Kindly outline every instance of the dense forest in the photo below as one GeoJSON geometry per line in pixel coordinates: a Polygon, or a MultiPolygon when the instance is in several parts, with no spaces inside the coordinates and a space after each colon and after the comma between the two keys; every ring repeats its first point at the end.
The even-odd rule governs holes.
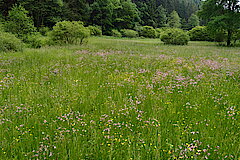
{"type": "Polygon", "coordinates": [[[107,32],[114,28],[117,29],[124,29],[122,28],[132,29],[137,26],[145,26],[143,25],[153,26],[154,28],[163,27],[169,25],[167,20],[172,11],[176,11],[181,19],[181,21],[183,28],[187,25],[190,18],[192,14],[196,12],[199,8],[200,4],[200,0],[131,0],[63,0],[41,0],[37,1],[33,0],[0,0],[0,11],[3,19],[7,19],[8,14],[12,7],[17,4],[22,6],[29,12],[29,16],[33,18],[34,24],[37,27],[52,27],[55,23],[63,20],[78,21],[83,21],[87,25],[96,25],[101,26],[104,33],[109,33],[107,32]]]}
{"type": "MultiPolygon", "coordinates": [[[[94,36],[105,35],[119,37],[127,37],[131,38],[135,37],[160,38],[165,43],[163,39],[168,40],[170,35],[175,37],[176,41],[181,41],[173,44],[187,44],[187,40],[227,42],[227,46],[234,44],[240,39],[240,4],[239,0],[152,0],[50,0],[0,0],[0,30],[11,33],[15,35],[26,43],[37,40],[36,34],[40,33],[44,36],[54,38],[69,35],[79,36],[77,42],[82,43],[84,38],[88,37],[89,34],[94,36]],[[53,35],[55,31],[58,34],[64,31],[64,35],[53,35]],[[183,35],[184,38],[179,38],[179,35],[183,35]],[[164,31],[167,36],[164,39],[164,31]],[[168,29],[175,29],[166,31],[168,29]],[[63,25],[65,28],[63,31],[63,25]]],[[[67,42],[70,39],[66,38],[67,42]]]]}

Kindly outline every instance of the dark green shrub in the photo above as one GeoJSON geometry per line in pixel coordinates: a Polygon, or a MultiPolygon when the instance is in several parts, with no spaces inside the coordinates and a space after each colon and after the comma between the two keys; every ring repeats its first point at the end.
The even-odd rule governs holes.
{"type": "Polygon", "coordinates": [[[17,6],[17,5],[13,7],[12,10],[9,11],[8,20],[5,24],[4,26],[6,31],[15,34],[18,38],[23,39],[25,35],[30,34],[31,34],[36,31],[36,27],[35,29],[32,19],[26,15],[29,13],[21,6],[17,6]]]}
{"type": "Polygon", "coordinates": [[[156,36],[156,32],[154,28],[150,26],[143,26],[143,27],[140,31],[139,35],[147,38],[155,38],[156,36]]]}
{"type": "Polygon", "coordinates": [[[1,52],[14,51],[22,51],[23,47],[23,44],[21,40],[17,38],[16,37],[16,36],[10,33],[4,32],[0,32],[0,50],[1,52]]]}
{"type": "Polygon", "coordinates": [[[138,37],[138,32],[137,32],[133,30],[127,29],[123,29],[121,30],[123,37],[134,38],[138,37]]]}
{"type": "Polygon", "coordinates": [[[4,28],[2,22],[0,20],[0,32],[3,32],[4,30],[4,28]]]}
{"type": "Polygon", "coordinates": [[[50,28],[48,27],[42,27],[38,28],[39,33],[41,33],[41,35],[46,36],[49,31],[50,31],[50,28]]]}
{"type": "Polygon", "coordinates": [[[239,29],[234,33],[233,38],[235,44],[239,39],[240,41],[240,29],[239,29]]]}
{"type": "Polygon", "coordinates": [[[90,31],[90,35],[93,36],[102,36],[102,31],[100,27],[94,26],[88,26],[88,28],[90,31]]]}
{"type": "Polygon", "coordinates": [[[225,42],[227,39],[227,33],[224,31],[218,31],[214,33],[212,33],[213,38],[215,42],[220,42],[219,45],[222,45],[221,42],[225,42]]]}
{"type": "Polygon", "coordinates": [[[161,40],[166,44],[181,45],[187,45],[190,38],[189,37],[187,33],[181,29],[175,28],[170,28],[172,29],[168,29],[163,32],[161,36],[161,40]]]}
{"type": "Polygon", "coordinates": [[[211,41],[212,39],[208,31],[206,26],[199,26],[195,27],[188,32],[190,37],[190,40],[195,41],[211,41]]]}
{"type": "Polygon", "coordinates": [[[90,36],[90,32],[88,28],[84,27],[82,22],[78,21],[71,21],[73,22],[67,21],[61,21],[63,22],[59,22],[53,27],[53,31],[51,31],[50,35],[53,41],[54,42],[58,44],[82,44],[84,40],[90,36]]]}
{"type": "Polygon", "coordinates": [[[117,30],[113,29],[111,32],[111,35],[114,37],[122,37],[122,34],[117,30]]]}

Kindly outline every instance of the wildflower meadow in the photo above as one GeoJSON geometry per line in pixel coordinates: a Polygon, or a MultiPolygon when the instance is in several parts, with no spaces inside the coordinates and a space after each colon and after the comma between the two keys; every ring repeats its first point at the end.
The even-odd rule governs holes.
{"type": "Polygon", "coordinates": [[[240,159],[240,123],[239,119],[240,85],[240,48],[220,47],[211,42],[190,42],[188,46],[165,45],[157,39],[136,39],[101,37],[91,37],[89,43],[81,46],[75,45],[44,47],[40,49],[26,49],[22,52],[0,53],[0,160],[21,160],[25,159],[40,160],[44,159],[61,160],[81,160],[85,159],[94,160],[129,160],[206,159],[216,160],[235,159],[240,159]]]}

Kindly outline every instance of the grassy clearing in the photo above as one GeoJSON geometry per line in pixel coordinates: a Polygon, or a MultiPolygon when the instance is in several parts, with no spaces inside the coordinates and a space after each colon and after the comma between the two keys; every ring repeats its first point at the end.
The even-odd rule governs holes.
{"type": "Polygon", "coordinates": [[[120,39],[103,37],[101,38],[91,38],[88,45],[82,46],[53,47],[38,49],[28,49],[21,53],[1,53],[0,66],[0,159],[140,159],[236,159],[240,157],[239,141],[240,137],[239,132],[240,125],[239,120],[239,80],[240,48],[215,47],[213,43],[203,42],[192,42],[187,46],[165,46],[159,40],[145,39],[120,39]]]}

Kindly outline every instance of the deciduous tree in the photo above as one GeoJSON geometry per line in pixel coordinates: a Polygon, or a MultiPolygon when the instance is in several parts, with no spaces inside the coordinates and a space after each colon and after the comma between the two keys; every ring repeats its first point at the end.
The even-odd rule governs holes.
{"type": "Polygon", "coordinates": [[[211,30],[213,34],[216,34],[220,32],[226,32],[227,34],[226,40],[227,42],[227,46],[230,46],[233,39],[233,36],[236,31],[240,28],[240,0],[206,0],[203,4],[202,8],[199,14],[202,18],[208,21],[209,21],[208,26],[210,30],[211,30]]]}

